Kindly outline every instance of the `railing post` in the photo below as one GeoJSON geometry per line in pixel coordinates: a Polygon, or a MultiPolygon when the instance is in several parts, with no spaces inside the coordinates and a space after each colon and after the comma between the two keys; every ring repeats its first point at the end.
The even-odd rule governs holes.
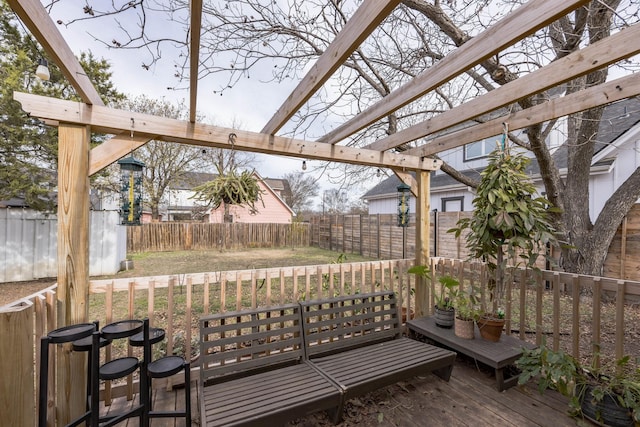
{"type": "Polygon", "coordinates": [[[4,350],[0,354],[0,372],[4,372],[0,378],[0,408],[3,408],[2,424],[9,426],[35,426],[35,396],[33,355],[34,351],[34,309],[32,304],[23,303],[17,306],[13,306],[9,310],[0,312],[0,337],[4,350]]]}

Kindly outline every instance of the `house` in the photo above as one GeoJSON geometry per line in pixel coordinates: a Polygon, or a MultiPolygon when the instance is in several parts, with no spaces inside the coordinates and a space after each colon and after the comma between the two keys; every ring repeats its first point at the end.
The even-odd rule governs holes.
{"type": "MultiPolygon", "coordinates": [[[[256,172],[253,173],[256,178],[259,186],[262,191],[262,199],[254,204],[258,212],[251,212],[250,208],[246,206],[229,206],[229,213],[232,217],[232,221],[240,223],[291,223],[295,212],[288,206],[281,195],[284,194],[286,180],[276,179],[264,179],[256,172]],[[275,189],[269,185],[270,181],[277,189],[275,189]]],[[[224,222],[224,207],[222,205],[217,209],[208,211],[209,222],[216,223],[224,222]]]]}
{"type": "MultiPolygon", "coordinates": [[[[604,110],[595,146],[590,176],[589,200],[590,216],[594,221],[609,197],[640,165],[640,98],[634,97],[608,105],[604,110]]],[[[472,188],[463,184],[441,171],[431,172],[431,208],[440,212],[469,211],[473,209],[472,203],[475,193],[472,188]]],[[[479,180],[480,174],[488,162],[487,156],[495,147],[495,142],[500,137],[493,137],[441,153],[439,157],[469,178],[479,180]]],[[[369,206],[369,214],[397,213],[397,190],[400,180],[394,175],[381,182],[362,196],[369,206]]],[[[562,142],[562,123],[558,129],[551,133],[547,142],[553,150],[553,156],[562,176],[567,176],[567,148],[562,142]]],[[[544,192],[537,163],[534,159],[527,169],[532,178],[539,192],[544,192]]],[[[415,212],[415,200],[412,196],[410,203],[410,212],[415,212]]]]}
{"type": "MultiPolygon", "coordinates": [[[[163,221],[191,221],[195,220],[216,223],[224,222],[224,206],[214,210],[193,198],[195,194],[193,188],[214,179],[216,175],[202,172],[190,172],[168,189],[166,195],[166,205],[160,209],[163,221]]],[[[288,184],[285,179],[263,178],[255,171],[255,176],[262,191],[262,200],[256,203],[257,213],[252,213],[248,207],[236,206],[230,206],[229,210],[234,222],[247,223],[290,223],[294,214],[293,210],[286,204],[285,199],[288,189],[288,184]]]]}

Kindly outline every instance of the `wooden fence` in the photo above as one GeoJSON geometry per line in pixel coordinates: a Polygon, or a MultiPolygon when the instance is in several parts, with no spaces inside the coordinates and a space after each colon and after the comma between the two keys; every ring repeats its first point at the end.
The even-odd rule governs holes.
{"type": "Polygon", "coordinates": [[[277,224],[247,223],[167,223],[148,223],[140,226],[127,227],[127,253],[154,251],[197,250],[218,249],[234,249],[264,247],[292,247],[309,246],[309,225],[305,223],[277,224]]]}
{"type": "MultiPolygon", "coordinates": [[[[119,319],[149,317],[154,326],[165,328],[167,339],[157,351],[182,354],[196,359],[198,318],[203,314],[338,295],[354,294],[382,289],[395,289],[402,305],[410,309],[415,306],[413,291],[416,279],[406,271],[412,263],[406,259],[355,263],[202,273],[197,274],[90,281],[90,320],[99,320],[103,325],[119,319]]],[[[640,357],[640,347],[635,344],[635,327],[629,319],[638,319],[640,282],[546,271],[513,270],[508,283],[506,303],[506,331],[538,345],[544,340],[555,349],[561,348],[581,359],[598,363],[602,360],[613,360],[625,355],[640,357]]],[[[0,342],[11,343],[12,352],[4,352],[0,360],[0,368],[5,373],[0,380],[0,394],[4,407],[14,408],[20,422],[2,419],[12,425],[34,425],[23,421],[34,414],[35,379],[40,367],[33,368],[34,361],[39,361],[39,339],[55,326],[55,286],[0,310],[0,342]]],[[[474,285],[480,287],[482,304],[488,306],[490,293],[486,286],[486,270],[483,264],[439,258],[431,258],[431,269],[433,273],[427,294],[428,312],[432,310],[435,292],[439,292],[437,276],[450,275],[459,280],[463,288],[474,285]]],[[[135,384],[129,383],[112,388],[107,385],[101,397],[107,402],[115,396],[132,395],[135,384]]],[[[128,349],[113,346],[102,358],[114,357],[128,349]]],[[[56,407],[55,395],[50,391],[50,407],[56,407]]],[[[159,382],[153,386],[167,386],[159,382]]]]}
{"type": "MultiPolygon", "coordinates": [[[[415,216],[411,216],[409,226],[405,228],[397,226],[396,214],[379,214],[377,215],[330,215],[311,217],[310,244],[322,248],[347,253],[356,253],[366,256],[381,259],[406,258],[415,258],[415,216]]],[[[640,204],[635,204],[621,224],[610,246],[603,268],[602,276],[640,281],[640,204]]],[[[454,227],[459,219],[471,216],[472,212],[430,212],[430,254],[435,257],[442,257],[456,259],[466,259],[469,253],[463,236],[457,240],[448,230],[454,227]]]]}

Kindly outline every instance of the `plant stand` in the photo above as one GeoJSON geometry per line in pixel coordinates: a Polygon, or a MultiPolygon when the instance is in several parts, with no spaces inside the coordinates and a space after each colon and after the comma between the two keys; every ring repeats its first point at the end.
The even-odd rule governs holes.
{"type": "Polygon", "coordinates": [[[464,320],[456,317],[454,321],[454,332],[456,336],[465,339],[474,339],[475,333],[475,320],[464,320]]]}
{"type": "Polygon", "coordinates": [[[434,317],[436,325],[443,328],[451,328],[454,326],[455,310],[453,309],[445,310],[439,309],[436,305],[434,312],[434,317]]]}
{"type": "Polygon", "coordinates": [[[502,334],[504,328],[505,320],[503,319],[494,319],[485,317],[481,317],[478,321],[478,326],[480,333],[481,337],[486,340],[494,342],[498,342],[502,334]]]}

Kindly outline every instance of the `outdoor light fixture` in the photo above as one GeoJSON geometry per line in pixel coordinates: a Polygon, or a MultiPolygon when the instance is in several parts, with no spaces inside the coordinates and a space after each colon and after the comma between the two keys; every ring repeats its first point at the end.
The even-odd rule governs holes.
{"type": "Polygon", "coordinates": [[[305,171],[307,170],[307,167],[306,160],[303,160],[302,165],[302,170],[305,171]]]}
{"type": "Polygon", "coordinates": [[[142,192],[143,170],[145,165],[142,161],[135,159],[132,155],[118,161],[121,172],[121,207],[120,211],[121,217],[121,224],[126,225],[140,225],[141,214],[142,210],[142,192]]]}
{"type": "Polygon", "coordinates": [[[398,211],[398,215],[397,219],[398,221],[397,225],[401,227],[409,227],[409,207],[410,193],[411,187],[405,183],[401,183],[397,188],[398,211]]]}
{"type": "Polygon", "coordinates": [[[46,60],[44,58],[40,58],[38,64],[35,74],[37,77],[44,81],[48,81],[50,78],[50,72],[48,68],[48,64],[46,60]]]}

